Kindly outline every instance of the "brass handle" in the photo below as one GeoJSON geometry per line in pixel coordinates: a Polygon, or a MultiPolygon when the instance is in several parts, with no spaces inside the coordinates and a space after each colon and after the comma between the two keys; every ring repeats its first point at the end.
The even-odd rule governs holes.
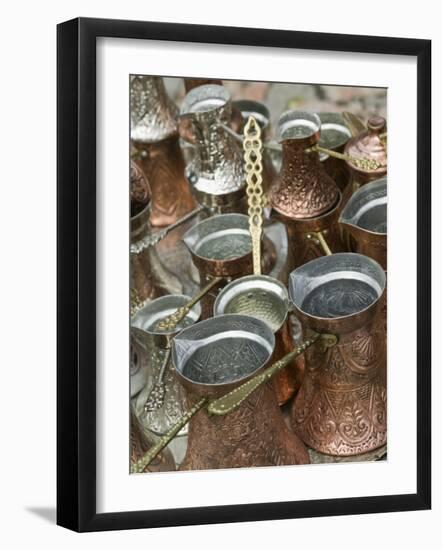
{"type": "Polygon", "coordinates": [[[382,167],[383,165],[377,161],[373,159],[363,158],[359,158],[351,156],[347,154],[341,153],[322,147],[318,145],[315,145],[307,150],[307,152],[315,151],[324,153],[334,158],[351,162],[353,164],[358,168],[365,170],[376,170],[382,167]]]}
{"type": "Polygon", "coordinates": [[[263,207],[265,203],[263,195],[262,179],[262,152],[261,129],[254,117],[250,116],[244,128],[244,139],[243,143],[244,155],[248,202],[249,228],[252,240],[253,262],[253,270],[255,275],[261,275],[261,242],[263,218],[263,207]]]}
{"type": "Polygon", "coordinates": [[[318,241],[325,255],[332,255],[332,252],[325,238],[323,233],[320,231],[316,232],[314,232],[307,234],[308,239],[309,238],[316,238],[318,241]]]}
{"type": "Polygon", "coordinates": [[[364,123],[357,116],[350,112],[344,111],[342,115],[351,133],[352,137],[357,137],[359,134],[367,129],[364,123]]]}
{"type": "MultiPolygon", "coordinates": [[[[208,406],[208,410],[209,414],[218,415],[224,415],[233,411],[247,399],[258,387],[265,383],[286,366],[296,357],[300,355],[323,336],[319,334],[316,334],[309,339],[305,340],[303,344],[299,346],[261,373],[225,395],[211,402],[208,406]]],[[[337,340],[335,336],[333,340],[335,344],[337,340]]],[[[324,335],[328,338],[332,335],[324,335]]]]}
{"type": "Polygon", "coordinates": [[[184,305],[180,307],[173,313],[167,316],[156,323],[155,328],[157,330],[171,330],[175,328],[188,314],[193,306],[198,302],[215,286],[223,280],[223,277],[218,277],[211,280],[208,285],[201,290],[196,296],[191,299],[184,305]]]}
{"type": "Polygon", "coordinates": [[[179,432],[190,420],[207,402],[207,398],[203,398],[195,404],[186,414],[182,416],[176,424],[170,428],[166,434],[160,438],[158,442],[145,453],[136,463],[131,466],[131,473],[141,473],[174,438],[179,432]]]}

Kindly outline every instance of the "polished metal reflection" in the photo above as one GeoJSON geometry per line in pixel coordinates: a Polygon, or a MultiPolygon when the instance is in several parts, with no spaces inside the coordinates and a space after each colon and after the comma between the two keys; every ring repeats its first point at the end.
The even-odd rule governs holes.
{"type": "Polygon", "coordinates": [[[295,270],[290,277],[290,296],[297,309],[312,320],[312,328],[323,328],[323,320],[337,319],[360,314],[380,299],[385,287],[385,273],[378,263],[363,255],[350,253],[339,253],[313,260],[295,270]]]}
{"type": "Polygon", "coordinates": [[[228,264],[251,255],[252,249],[252,244],[249,229],[248,217],[241,214],[224,214],[211,217],[198,223],[188,230],[183,236],[183,240],[194,257],[205,263],[211,263],[228,264]]]}
{"type": "Polygon", "coordinates": [[[133,75],[130,79],[130,102],[131,124],[131,139],[136,142],[151,143],[161,141],[176,133],[178,128],[177,121],[178,110],[176,106],[166,93],[163,77],[140,75],[133,75]]]}
{"type": "Polygon", "coordinates": [[[266,364],[272,354],[275,342],[273,333],[267,324],[257,319],[243,315],[223,315],[199,323],[186,329],[173,340],[172,349],[173,362],[182,383],[189,389],[203,395],[210,395],[214,392],[224,392],[232,384],[239,384],[251,377],[266,364]]]}
{"type": "Polygon", "coordinates": [[[342,211],[339,222],[359,228],[365,231],[382,235],[386,235],[387,231],[387,178],[381,178],[363,186],[354,193],[342,211]]]}

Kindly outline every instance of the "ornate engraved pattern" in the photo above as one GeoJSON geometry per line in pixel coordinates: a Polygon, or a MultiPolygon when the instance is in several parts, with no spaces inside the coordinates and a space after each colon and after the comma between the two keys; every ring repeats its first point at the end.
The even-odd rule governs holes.
{"type": "Polygon", "coordinates": [[[281,171],[272,184],[269,194],[270,203],[276,211],[290,218],[300,219],[317,217],[331,209],[338,202],[339,192],[337,186],[324,169],[319,160],[318,154],[314,152],[306,153],[305,144],[296,142],[299,140],[288,140],[283,143],[283,157],[281,171]]]}
{"type": "Polygon", "coordinates": [[[306,352],[306,374],[292,408],[291,421],[293,429],[306,444],[318,451],[328,454],[342,456],[362,454],[385,445],[387,436],[386,411],[386,367],[385,334],[365,327],[348,335],[343,335],[336,346],[327,350],[325,354],[314,347],[306,352]]]}
{"type": "MultiPolygon", "coordinates": [[[[156,410],[145,411],[144,406],[157,380],[166,355],[168,351],[157,348],[150,348],[148,351],[148,360],[150,368],[149,377],[145,386],[138,396],[136,402],[136,412],[141,419],[144,425],[150,432],[161,435],[167,432],[179,419],[187,411],[185,391],[179,383],[174,375],[174,368],[170,360],[167,366],[163,378],[165,388],[164,401],[162,407],[156,410]]],[[[183,431],[185,434],[187,427],[183,431]]]]}
{"type": "Polygon", "coordinates": [[[209,416],[205,410],[201,410],[191,421],[189,428],[189,435],[187,452],[180,469],[185,470],[244,467],[270,466],[296,464],[305,464],[309,462],[308,454],[304,446],[295,435],[290,432],[286,426],[270,386],[266,384],[257,390],[234,411],[224,416],[209,416]]]}

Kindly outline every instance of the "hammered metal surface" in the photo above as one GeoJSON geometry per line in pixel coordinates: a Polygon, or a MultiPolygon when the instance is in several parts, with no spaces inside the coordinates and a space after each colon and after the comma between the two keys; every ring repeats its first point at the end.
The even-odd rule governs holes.
{"type": "MultiPolygon", "coordinates": [[[[297,436],[290,431],[285,424],[270,385],[264,385],[258,389],[234,411],[224,416],[210,416],[203,410],[199,411],[190,423],[186,456],[179,470],[205,470],[217,468],[231,468],[305,464],[309,463],[309,457],[306,449],[297,436]]],[[[190,404],[194,401],[190,396],[190,404]]]]}
{"type": "Polygon", "coordinates": [[[280,213],[290,218],[305,219],[319,216],[332,208],[338,202],[339,192],[336,185],[324,169],[319,160],[318,152],[305,153],[305,145],[294,140],[283,142],[282,165],[281,170],[275,179],[269,193],[269,199],[273,208],[280,213]]]}
{"type": "Polygon", "coordinates": [[[222,125],[229,126],[231,122],[232,110],[230,95],[224,87],[215,85],[203,85],[193,89],[186,96],[180,109],[180,132],[181,138],[191,144],[194,149],[189,158],[189,162],[186,167],[186,175],[192,186],[199,192],[216,195],[235,192],[244,187],[244,177],[242,155],[240,146],[233,136],[224,129],[222,125]]]}
{"type": "Polygon", "coordinates": [[[133,75],[130,79],[130,105],[131,127],[131,139],[136,142],[147,143],[153,143],[164,140],[177,132],[177,118],[178,110],[176,106],[170,99],[167,94],[162,77],[139,75],[133,75]]]}

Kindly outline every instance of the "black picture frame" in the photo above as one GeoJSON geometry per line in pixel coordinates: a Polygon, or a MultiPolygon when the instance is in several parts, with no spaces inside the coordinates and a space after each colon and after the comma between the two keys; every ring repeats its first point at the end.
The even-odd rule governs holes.
{"type": "Polygon", "coordinates": [[[431,232],[431,40],[333,34],[150,22],[79,18],[57,25],[57,57],[57,178],[58,182],[57,213],[58,238],[57,243],[57,365],[57,523],[76,532],[281,519],[430,509],[431,502],[431,232]],[[96,320],[96,164],[96,37],[111,37],[333,51],[403,55],[417,57],[417,316],[417,493],[368,497],[234,505],[96,514],[96,320]]]}

